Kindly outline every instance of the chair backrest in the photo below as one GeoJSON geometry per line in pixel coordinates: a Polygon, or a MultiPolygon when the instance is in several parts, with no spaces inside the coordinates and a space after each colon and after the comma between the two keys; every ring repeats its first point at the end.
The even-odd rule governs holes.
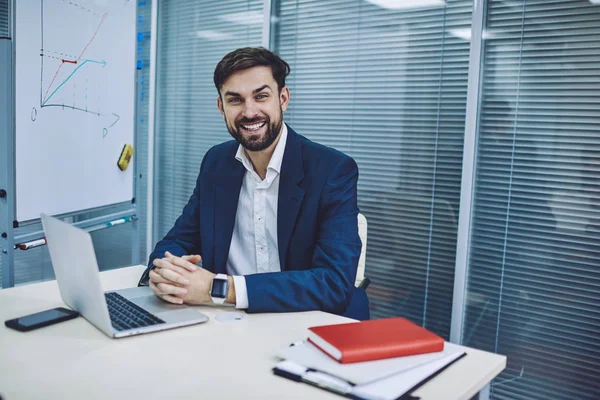
{"type": "Polygon", "coordinates": [[[364,278],[365,272],[366,257],[367,239],[367,222],[366,218],[363,214],[359,213],[358,216],[358,226],[359,236],[362,243],[361,252],[358,264],[355,285],[358,287],[364,278]]]}

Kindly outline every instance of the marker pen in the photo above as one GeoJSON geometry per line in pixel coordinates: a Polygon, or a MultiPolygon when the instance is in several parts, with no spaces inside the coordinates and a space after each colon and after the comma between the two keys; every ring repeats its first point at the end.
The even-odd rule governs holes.
{"type": "Polygon", "coordinates": [[[27,250],[36,247],[41,246],[47,244],[47,242],[46,238],[43,238],[29,242],[20,244],[17,245],[19,249],[23,250],[27,250]]]}
{"type": "Polygon", "coordinates": [[[130,217],[127,217],[119,219],[106,223],[107,228],[108,227],[110,227],[128,222],[129,222],[133,219],[130,217]]]}

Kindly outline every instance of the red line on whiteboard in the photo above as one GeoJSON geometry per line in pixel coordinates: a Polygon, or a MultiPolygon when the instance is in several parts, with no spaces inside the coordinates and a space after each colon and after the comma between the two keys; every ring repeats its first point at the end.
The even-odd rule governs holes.
{"type": "Polygon", "coordinates": [[[77,61],[79,61],[84,53],[92,42],[96,36],[100,28],[107,16],[107,13],[104,13],[100,22],[94,34],[77,59],[77,61]]]}
{"type": "Polygon", "coordinates": [[[77,63],[95,38],[101,26],[105,20],[108,14],[104,13],[100,22],[97,28],[92,37],[85,47],[84,48],[75,62],[66,60],[63,59],[61,64],[59,66],[52,80],[45,93],[44,97],[44,101],[47,99],[48,93],[60,71],[65,62],[78,64],[77,63]]]}

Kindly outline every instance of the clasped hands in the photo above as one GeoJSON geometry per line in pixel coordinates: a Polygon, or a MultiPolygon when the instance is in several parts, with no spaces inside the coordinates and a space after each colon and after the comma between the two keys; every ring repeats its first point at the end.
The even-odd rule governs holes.
{"type": "Polygon", "coordinates": [[[165,252],[165,257],[161,259],[156,258],[153,262],[154,267],[149,274],[150,279],[149,286],[158,297],[168,302],[176,304],[199,304],[211,302],[209,291],[210,291],[212,279],[217,275],[196,265],[202,258],[198,255],[190,255],[179,257],[173,255],[169,252],[165,252]]]}

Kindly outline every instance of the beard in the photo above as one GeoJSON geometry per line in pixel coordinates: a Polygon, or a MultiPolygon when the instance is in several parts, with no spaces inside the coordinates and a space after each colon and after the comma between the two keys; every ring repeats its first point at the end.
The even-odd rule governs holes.
{"type": "Polygon", "coordinates": [[[227,122],[226,125],[229,132],[233,138],[247,150],[252,151],[260,151],[266,149],[274,143],[278,136],[282,127],[282,113],[280,110],[280,117],[273,123],[269,117],[249,119],[243,118],[237,121],[232,125],[227,122]],[[262,137],[258,137],[255,135],[246,136],[242,131],[241,125],[250,125],[261,122],[265,122],[266,130],[262,137]]]}

